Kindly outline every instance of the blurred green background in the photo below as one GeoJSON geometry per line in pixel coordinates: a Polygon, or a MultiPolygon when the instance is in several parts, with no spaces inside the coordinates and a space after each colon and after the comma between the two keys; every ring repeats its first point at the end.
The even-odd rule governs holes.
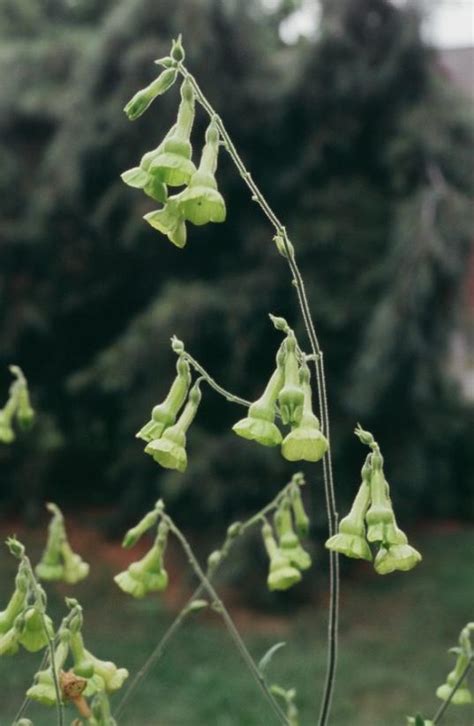
{"type": "MultiPolygon", "coordinates": [[[[242,412],[208,391],[189,436],[187,474],[166,473],[145,456],[134,434],[166,392],[175,370],[168,338],[175,333],[223,386],[250,400],[258,396],[270,371],[278,341],[267,314],[284,315],[305,339],[285,261],[276,253],[270,229],[223,153],[217,177],[228,206],[227,223],[192,229],[187,247],[181,252],[141,220],[154,203],[122,184],[119,175],[159,142],[175,119],[178,89],[159,99],[143,118],[130,124],[121,110],[128,99],[157,74],[152,60],[168,53],[171,38],[182,32],[190,68],[221,115],[252,173],[286,224],[296,248],[326,360],[339,512],[345,512],[357,487],[363,452],[351,433],[357,421],[374,431],[383,449],[398,518],[426,557],[418,572],[379,583],[344,562],[344,643],[334,723],[395,724],[408,709],[427,703],[447,664],[443,651],[452,644],[472,608],[474,409],[452,355],[454,337],[473,335],[468,293],[472,235],[473,149],[472,105],[459,92],[435,51],[421,39],[419,17],[412,6],[398,7],[385,0],[325,0],[315,34],[286,44],[278,30],[302,3],[253,0],[3,0],[0,4],[0,130],[3,142],[0,152],[0,382],[6,398],[9,362],[19,363],[28,375],[39,420],[32,432],[0,451],[0,510],[6,532],[27,522],[34,547],[45,501],[54,499],[69,516],[114,541],[161,495],[202,554],[220,540],[227,524],[261,507],[295,471],[274,452],[237,438],[229,429],[242,412]]],[[[276,599],[263,590],[264,558],[256,538],[243,545],[223,584],[256,623],[248,626],[257,651],[273,638],[258,628],[262,613],[274,613],[295,636],[279,658],[282,680],[298,681],[305,723],[310,723],[323,666],[327,572],[321,545],[327,533],[320,466],[301,466],[311,486],[312,544],[319,565],[298,591],[276,599]]],[[[226,635],[204,623],[183,636],[153,681],[160,695],[146,685],[127,724],[262,724],[257,695],[222,644],[226,635]],[[171,703],[161,721],[152,714],[153,698],[171,703]],[[226,668],[239,685],[229,691],[226,668]]],[[[117,605],[115,624],[104,613],[118,597],[99,575],[84,593],[98,637],[136,668],[154,622],[158,638],[170,613],[155,614],[154,603],[117,605]],[[121,647],[112,628],[128,635],[121,647]]],[[[199,146],[207,119],[198,113],[194,141],[199,146]]],[[[21,679],[7,664],[8,678],[21,679]]],[[[9,567],[6,554],[0,560],[2,570],[9,567]]],[[[91,562],[105,575],[98,557],[91,562]]]]}

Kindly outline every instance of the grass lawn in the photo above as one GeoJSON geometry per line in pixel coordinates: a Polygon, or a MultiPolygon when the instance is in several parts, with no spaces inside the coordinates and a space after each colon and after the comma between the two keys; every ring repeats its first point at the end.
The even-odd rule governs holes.
{"type": "MultiPolygon", "coordinates": [[[[440,703],[433,694],[452,666],[453,658],[445,652],[455,643],[460,628],[474,617],[474,530],[427,532],[411,538],[424,555],[424,562],[413,572],[376,578],[368,566],[358,564],[342,580],[340,658],[331,726],[405,726],[405,715],[420,711],[430,717],[440,703]]],[[[146,680],[141,683],[123,713],[120,724],[132,726],[271,726],[275,721],[225,631],[211,614],[200,614],[184,626],[146,680]]],[[[73,589],[49,588],[52,612],[59,617],[63,594],[76,595],[86,609],[85,637],[97,656],[113,660],[135,674],[173,617],[169,607],[153,596],[139,602],[122,595],[109,580],[112,573],[120,569],[112,566],[112,558],[95,557],[93,541],[81,549],[94,567],[89,580],[73,589]]],[[[285,686],[297,686],[302,726],[314,724],[324,675],[326,615],[323,603],[296,611],[292,618],[237,618],[252,652],[258,660],[272,643],[285,640],[288,645],[277,653],[269,669],[269,680],[285,686]]],[[[22,653],[0,659],[0,726],[10,725],[42,655],[22,653]]],[[[474,726],[474,707],[450,708],[442,723],[448,726],[474,726]]],[[[0,554],[0,603],[2,607],[9,592],[14,563],[5,551],[0,554]]],[[[27,714],[37,726],[55,725],[55,711],[33,704],[27,714]]],[[[38,552],[38,534],[20,534],[34,555],[38,552]]],[[[73,721],[74,711],[68,708],[66,723],[73,721]]]]}

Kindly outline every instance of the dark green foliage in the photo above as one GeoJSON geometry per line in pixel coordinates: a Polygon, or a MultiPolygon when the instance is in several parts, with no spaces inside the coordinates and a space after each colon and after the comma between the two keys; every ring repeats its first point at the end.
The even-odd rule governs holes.
{"type": "MultiPolygon", "coordinates": [[[[238,439],[229,428],[243,413],[208,390],[189,436],[189,466],[185,476],[162,472],[133,437],[173,378],[174,358],[168,343],[173,332],[226,388],[254,400],[271,371],[279,338],[268,321],[267,312],[285,316],[297,327],[299,317],[285,262],[276,252],[270,232],[223,153],[218,176],[228,207],[228,222],[192,230],[185,251],[176,250],[141,219],[154,203],[123,184],[118,176],[160,141],[172,123],[179,97],[176,88],[158,100],[145,116],[131,124],[121,110],[128,99],[157,75],[153,60],[168,53],[170,39],[183,31],[188,64],[223,118],[250,169],[289,229],[304,273],[327,365],[340,511],[357,487],[362,454],[351,434],[357,419],[376,433],[385,453],[387,472],[401,514],[467,514],[469,490],[467,482],[469,417],[446,373],[448,346],[459,306],[459,294],[470,236],[467,202],[470,193],[472,130],[462,103],[438,72],[435,55],[420,42],[416,18],[381,0],[327,2],[319,40],[287,48],[278,41],[277,20],[253,2],[123,0],[116,3],[11,2],[0,8],[2,85],[0,127],[7,143],[1,153],[0,183],[3,205],[0,293],[1,297],[0,365],[17,360],[28,374],[40,420],[27,441],[1,455],[4,468],[0,492],[11,506],[37,503],[45,496],[76,505],[111,504],[120,517],[142,511],[161,491],[185,520],[231,518],[268,500],[294,470],[275,453],[238,439]]],[[[199,147],[207,120],[200,114],[194,140],[199,147]]],[[[323,505],[318,487],[318,515],[323,522],[323,505]]],[[[316,468],[307,466],[308,478],[314,480],[316,468]]]]}

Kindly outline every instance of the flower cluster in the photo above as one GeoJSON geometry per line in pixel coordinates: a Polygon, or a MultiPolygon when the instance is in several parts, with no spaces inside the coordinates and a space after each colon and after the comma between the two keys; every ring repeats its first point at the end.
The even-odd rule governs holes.
{"type": "MultiPolygon", "coordinates": [[[[25,561],[21,559],[15,581],[15,588],[5,609],[0,612],[0,655],[14,655],[21,646],[30,652],[36,652],[45,648],[48,643],[48,639],[53,633],[52,621],[44,612],[37,600],[37,594],[33,591],[27,565],[25,561]]],[[[41,597],[45,596],[41,590],[41,597]]]]}
{"type": "MultiPolygon", "coordinates": [[[[153,545],[141,559],[130,564],[126,570],[116,575],[114,579],[117,585],[125,592],[136,598],[142,598],[150,592],[160,592],[165,590],[168,584],[168,574],[164,568],[163,561],[168,539],[169,527],[166,521],[161,519],[158,525],[157,534],[153,545]]],[[[154,509],[150,512],[134,527],[127,532],[124,538],[123,546],[128,548],[134,546],[145,532],[155,525],[160,518],[164,508],[160,499],[154,509]]]]}
{"type": "Polygon", "coordinates": [[[197,412],[201,398],[200,383],[199,378],[189,392],[191,380],[189,365],[184,356],[180,354],[177,364],[177,375],[166,398],[163,402],[152,409],[150,420],[144,425],[135,436],[147,442],[145,453],[149,454],[157,463],[166,468],[173,469],[183,472],[187,469],[186,434],[197,412]],[[184,404],[184,408],[178,418],[179,413],[184,404]]]}
{"type": "MultiPolygon", "coordinates": [[[[56,674],[60,687],[62,701],[74,703],[82,715],[90,717],[94,714],[94,703],[92,712],[85,699],[94,696],[98,703],[108,704],[108,696],[121,688],[128,675],[126,668],[118,668],[112,661],[102,661],[85,648],[82,632],[83,622],[82,608],[75,599],[65,599],[70,611],[61,624],[57,635],[54,656],[54,663],[56,674]],[[70,670],[64,670],[69,656],[73,660],[70,670]]],[[[27,697],[47,706],[55,706],[57,701],[55,682],[51,661],[50,659],[48,666],[35,674],[33,685],[27,690],[27,697]]],[[[96,719],[96,723],[102,726],[113,726],[113,719],[100,721],[96,719]]]]}
{"type": "Polygon", "coordinates": [[[261,397],[249,407],[247,417],[237,422],[233,427],[234,432],[240,436],[257,442],[265,446],[281,446],[281,451],[284,458],[291,462],[303,460],[313,462],[320,460],[328,450],[328,442],[321,430],[320,423],[312,408],[312,394],[309,369],[299,348],[293,331],[289,331],[276,356],[276,367],[261,397]],[[275,422],[278,412],[282,423],[291,427],[290,432],[284,437],[275,422]]]}
{"type": "Polygon", "coordinates": [[[26,429],[30,428],[34,421],[35,413],[31,405],[27,381],[23,373],[19,367],[13,365],[9,368],[15,379],[10,387],[8,400],[2,409],[0,409],[0,442],[8,444],[15,440],[15,432],[13,428],[14,419],[22,429],[26,429]]]}
{"type": "Polygon", "coordinates": [[[89,574],[89,565],[77,554],[73,551],[68,540],[63,516],[61,510],[53,503],[49,503],[45,506],[53,515],[49,525],[47,543],[40,561],[34,570],[40,579],[47,581],[60,581],[70,584],[74,584],[84,579],[89,574]]]}
{"type": "Polygon", "coordinates": [[[467,676],[463,678],[463,674],[474,659],[474,652],[471,641],[471,635],[474,631],[474,622],[467,624],[461,631],[459,638],[459,645],[449,650],[457,656],[454,669],[448,675],[445,683],[438,687],[436,694],[438,698],[445,701],[451,698],[451,703],[455,705],[468,705],[474,703],[474,697],[468,685],[467,676]]]}
{"type": "Polygon", "coordinates": [[[300,541],[300,536],[307,534],[309,521],[303,506],[300,489],[298,483],[293,483],[290,488],[289,493],[283,497],[274,515],[273,528],[266,519],[262,527],[262,535],[265,548],[269,558],[269,572],[267,580],[269,590],[284,590],[288,589],[301,580],[301,572],[309,568],[312,563],[309,553],[304,550],[300,541]]]}
{"type": "MultiPolygon", "coordinates": [[[[192,159],[192,147],[190,139],[195,113],[195,95],[192,82],[186,78],[181,85],[181,98],[176,122],[160,144],[154,149],[144,154],[138,166],[128,170],[122,174],[122,179],[127,185],[142,189],[148,196],[164,205],[160,209],[146,214],[144,218],[151,226],[164,234],[176,247],[183,248],[187,240],[186,221],[196,225],[203,225],[210,222],[223,222],[226,217],[226,208],[224,200],[217,188],[215,176],[220,141],[216,120],[212,119],[205,135],[205,142],[197,168],[192,159]],[[168,187],[176,188],[185,187],[176,194],[169,195],[168,187]]],[[[132,121],[143,113],[156,97],[170,88],[176,80],[184,52],[178,40],[173,45],[170,57],[157,61],[166,68],[157,79],[146,88],[138,92],[124,108],[128,116],[132,121]]]]}
{"type": "Polygon", "coordinates": [[[421,559],[420,553],[410,545],[404,532],[398,527],[390,497],[390,489],[383,472],[383,459],[378,445],[371,434],[358,427],[355,432],[361,441],[371,448],[362,468],[362,481],[350,511],[340,522],[338,533],[328,539],[326,543],[327,548],[350,557],[372,561],[373,557],[370,545],[374,545],[378,548],[373,565],[376,571],[380,575],[388,574],[396,570],[407,571],[416,566],[421,559]]]}

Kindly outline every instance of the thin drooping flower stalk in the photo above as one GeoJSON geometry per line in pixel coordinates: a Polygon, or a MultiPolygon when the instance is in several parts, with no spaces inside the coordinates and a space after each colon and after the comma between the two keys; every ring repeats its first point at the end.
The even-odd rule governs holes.
{"type": "MultiPolygon", "coordinates": [[[[118,705],[115,714],[116,719],[120,716],[139,683],[144,679],[151,669],[158,661],[163,654],[168,643],[189,615],[193,612],[192,604],[202,596],[206,589],[204,582],[200,583],[157,644],[145,663],[132,680],[118,705]]],[[[241,536],[254,526],[258,524],[269,514],[278,508],[280,503],[295,484],[299,486],[304,484],[303,475],[298,473],[293,476],[291,481],[267,504],[259,511],[243,522],[239,523],[237,536],[241,536]]],[[[219,551],[220,555],[217,563],[209,563],[205,575],[209,584],[228,555],[237,537],[229,531],[219,551]]],[[[207,381],[207,373],[199,365],[199,369],[207,381]]],[[[252,665],[252,673],[256,669],[252,665]]],[[[259,676],[259,685],[261,682],[261,676],[259,676]]]]}
{"type": "MultiPolygon", "coordinates": [[[[330,443],[329,414],[323,354],[316,333],[303,278],[296,262],[294,250],[284,226],[263,195],[241,158],[221,119],[205,96],[193,75],[181,62],[178,66],[179,73],[192,84],[197,100],[217,126],[223,141],[223,145],[228,152],[250,192],[275,230],[275,241],[280,244],[283,253],[287,260],[296,290],[299,304],[315,364],[320,414],[323,432],[330,443]]],[[[338,642],[339,572],[338,553],[329,551],[330,577],[330,595],[328,629],[328,649],[326,678],[319,716],[319,726],[325,726],[328,722],[334,688],[337,660],[338,642]]],[[[337,530],[338,516],[336,506],[331,453],[330,444],[323,460],[323,471],[329,535],[334,535],[337,530]]]]}

